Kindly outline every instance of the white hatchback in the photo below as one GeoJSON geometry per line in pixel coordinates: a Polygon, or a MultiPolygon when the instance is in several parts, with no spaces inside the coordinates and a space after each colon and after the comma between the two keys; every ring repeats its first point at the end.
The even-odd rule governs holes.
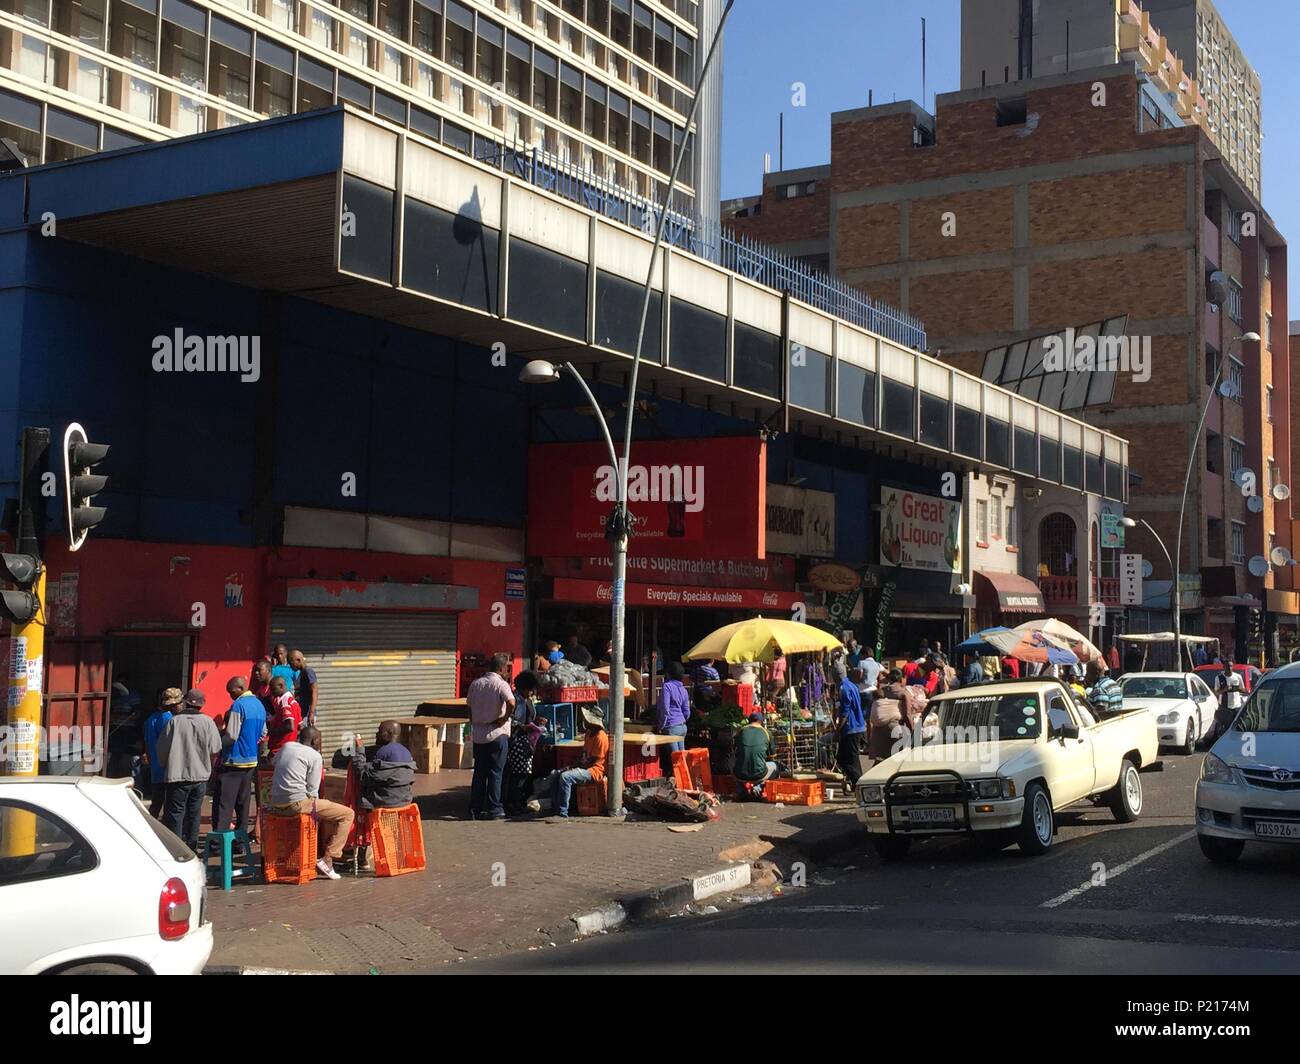
{"type": "Polygon", "coordinates": [[[0,777],[0,974],[200,974],[213,948],[212,924],[205,917],[206,877],[204,866],[182,841],[150,816],[126,781],[94,777],[0,777]]]}

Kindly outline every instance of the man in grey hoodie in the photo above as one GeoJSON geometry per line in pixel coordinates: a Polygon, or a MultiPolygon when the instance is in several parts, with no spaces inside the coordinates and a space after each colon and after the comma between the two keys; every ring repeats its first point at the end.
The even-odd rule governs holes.
{"type": "Polygon", "coordinates": [[[195,688],[187,693],[177,714],[167,724],[157,743],[159,757],[163,764],[166,795],[163,823],[197,852],[199,828],[202,804],[213,766],[212,758],[223,750],[221,736],[214,721],[202,712],[206,697],[195,688]]]}

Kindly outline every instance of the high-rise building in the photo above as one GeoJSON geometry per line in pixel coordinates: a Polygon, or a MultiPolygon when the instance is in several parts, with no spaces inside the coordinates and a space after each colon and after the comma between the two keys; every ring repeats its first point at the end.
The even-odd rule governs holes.
{"type": "MultiPolygon", "coordinates": [[[[504,146],[542,149],[559,163],[656,202],[666,184],[675,146],[682,142],[699,67],[722,8],[715,0],[283,0],[0,0],[0,136],[13,139],[32,164],[70,159],[95,151],[235,126],[268,117],[304,112],[345,101],[480,158],[490,158],[504,146]]],[[[717,211],[720,73],[713,75],[700,102],[697,135],[683,164],[677,210],[710,216],[717,211]]]]}
{"type": "MultiPolygon", "coordinates": [[[[1261,197],[1261,80],[1210,0],[1012,0],[962,0],[961,88],[969,90],[1132,60],[1147,77],[1152,88],[1184,121],[1201,125],[1241,181],[1257,198],[1261,197]]],[[[1150,118],[1161,121],[1152,104],[1150,118]]]]}

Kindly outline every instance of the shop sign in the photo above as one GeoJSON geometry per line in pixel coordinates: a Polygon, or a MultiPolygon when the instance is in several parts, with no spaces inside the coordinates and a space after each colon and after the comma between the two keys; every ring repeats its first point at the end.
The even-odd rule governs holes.
{"type": "Polygon", "coordinates": [[[505,577],[505,598],[520,600],[525,599],[526,575],[526,569],[522,567],[507,567],[505,577]]]}
{"type": "Polygon", "coordinates": [[[1142,583],[1143,583],[1142,570],[1143,560],[1141,554],[1120,554],[1121,605],[1141,605],[1143,600],[1142,583]]]}
{"type": "Polygon", "coordinates": [[[880,492],[881,514],[880,539],[881,564],[931,571],[958,573],[962,572],[961,535],[961,504],[959,500],[942,498],[897,488],[881,487],[880,492]]]}
{"type": "MultiPolygon", "coordinates": [[[[764,558],[766,551],[766,443],[758,436],[637,442],[628,471],[628,509],[634,521],[629,556],[764,558]]],[[[605,526],[616,497],[616,479],[604,444],[534,444],[529,453],[529,504],[527,549],[530,555],[560,557],[588,556],[606,549],[605,526]]]]}
{"type": "Polygon", "coordinates": [[[1122,523],[1122,515],[1105,512],[1101,514],[1100,539],[1100,546],[1104,549],[1121,549],[1125,547],[1125,527],[1122,523]]]}
{"type": "Polygon", "coordinates": [[[768,549],[794,555],[813,557],[832,557],[835,551],[835,496],[831,493],[800,488],[779,484],[767,484],[766,537],[768,549]]]}
{"type": "Polygon", "coordinates": [[[844,594],[858,591],[862,584],[862,576],[857,569],[838,563],[822,563],[811,568],[808,573],[808,582],[819,590],[834,593],[844,594]]]}
{"type": "MultiPolygon", "coordinates": [[[[802,594],[746,588],[692,587],[661,584],[640,584],[628,583],[625,590],[625,605],[630,606],[657,606],[671,608],[699,608],[753,610],[771,615],[788,614],[796,604],[804,602],[802,594]]],[[[613,589],[610,581],[588,581],[559,578],[554,581],[553,597],[558,602],[607,604],[612,602],[613,589]]]]}
{"type": "MultiPolygon", "coordinates": [[[[626,560],[629,577],[639,582],[721,586],[791,591],[794,587],[795,567],[794,559],[787,556],[770,554],[764,559],[683,558],[652,554],[631,556],[626,560]]],[[[545,558],[542,563],[544,576],[607,581],[612,575],[612,558],[606,553],[577,558],[545,558]]]]}

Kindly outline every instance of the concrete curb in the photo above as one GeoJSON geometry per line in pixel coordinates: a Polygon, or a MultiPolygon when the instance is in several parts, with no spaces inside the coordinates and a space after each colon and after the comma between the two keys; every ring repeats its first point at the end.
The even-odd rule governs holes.
{"type": "Polygon", "coordinates": [[[203,969],[203,975],[240,975],[303,976],[318,976],[333,975],[338,973],[322,970],[279,969],[251,965],[209,965],[203,969]]]}
{"type": "MultiPolygon", "coordinates": [[[[690,905],[712,896],[737,890],[749,885],[752,880],[752,863],[748,861],[731,862],[693,877],[679,879],[659,887],[625,896],[602,908],[570,917],[581,938],[612,930],[625,925],[663,919],[683,911],[690,905]]],[[[840,830],[804,846],[792,844],[790,839],[775,840],[758,837],[728,848],[732,850],[762,843],[769,843],[768,851],[791,846],[810,861],[826,861],[863,839],[862,829],[855,818],[840,830]]]]}

